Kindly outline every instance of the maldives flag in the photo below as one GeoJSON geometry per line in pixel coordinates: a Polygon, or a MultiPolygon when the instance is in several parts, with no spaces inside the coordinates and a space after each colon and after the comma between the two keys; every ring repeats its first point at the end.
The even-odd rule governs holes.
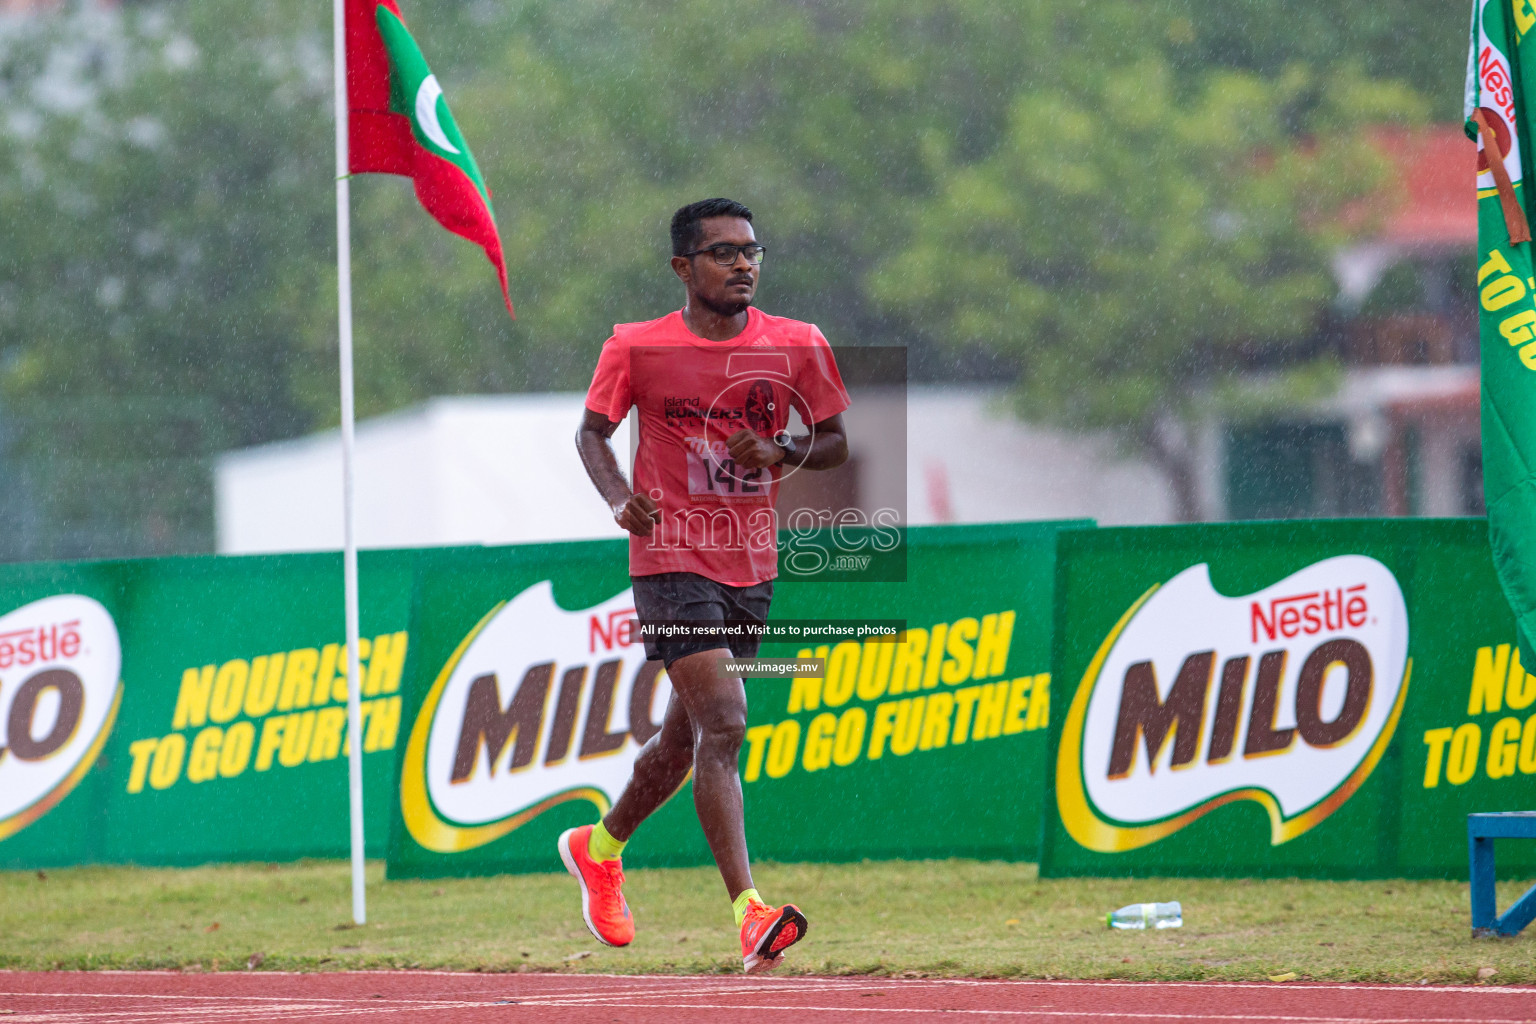
{"type": "Polygon", "coordinates": [[[404,23],[395,0],[346,0],[347,87],[349,110],[349,161],[351,173],[390,173],[412,178],[419,202],[445,228],[481,246],[496,269],[508,310],[512,312],[502,249],[488,187],[444,99],[442,89],[404,23]]]}

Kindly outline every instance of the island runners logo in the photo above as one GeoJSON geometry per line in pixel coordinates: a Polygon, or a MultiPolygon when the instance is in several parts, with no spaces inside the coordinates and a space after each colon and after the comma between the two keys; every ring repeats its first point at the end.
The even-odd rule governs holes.
{"type": "Polygon", "coordinates": [[[587,800],[604,814],[626,781],[640,746],[659,730],[670,687],[658,661],[648,662],[633,623],[634,601],[628,589],[596,607],[568,612],[555,604],[551,581],[544,581],[491,610],[461,642],[435,680],[416,719],[406,749],[401,779],[401,815],[411,836],[424,848],[443,853],[469,851],[510,833],[548,809],[566,801],[587,800]]]}
{"type": "Polygon", "coordinates": [[[0,766],[0,841],[42,818],[68,794],[94,765],[111,731],[121,702],[121,651],[116,627],[109,612],[93,599],[78,595],[60,595],[33,602],[0,618],[0,766]]]}
{"type": "Polygon", "coordinates": [[[1057,798],[1063,825],[1079,844],[1101,852],[1124,852],[1156,842],[1224,804],[1251,799],[1269,811],[1273,846],[1295,838],[1324,820],[1356,792],[1375,767],[1395,731],[1409,683],[1408,622],[1403,596],[1390,570],[1372,558],[1348,554],[1319,562],[1253,595],[1226,598],[1215,591],[1206,564],[1193,566],[1143,595],[1120,619],[1094,655],[1069,709],[1057,755],[1057,798]]]}

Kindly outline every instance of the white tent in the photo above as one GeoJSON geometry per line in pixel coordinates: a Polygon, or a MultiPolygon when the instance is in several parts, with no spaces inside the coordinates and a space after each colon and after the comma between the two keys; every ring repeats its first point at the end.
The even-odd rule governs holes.
{"type": "MultiPolygon", "coordinates": [[[[361,547],[497,544],[622,536],[588,480],[573,445],[583,406],[582,393],[438,398],[358,425],[356,451],[357,533],[361,547]]],[[[1066,433],[1019,422],[1006,411],[1000,389],[912,386],[902,395],[859,395],[845,417],[857,466],[855,504],[867,508],[898,506],[907,523],[974,522],[1089,516],[1107,524],[1168,521],[1173,507],[1165,484],[1152,466],[1123,456],[1106,438],[1066,433]]],[[[218,551],[231,554],[340,549],[341,497],[333,483],[340,470],[340,435],[334,431],[224,454],[216,469],[218,551]]],[[[614,445],[626,470],[630,460],[629,423],[616,431],[614,445]]]]}
{"type": "MultiPolygon", "coordinates": [[[[356,454],[357,536],[360,547],[491,544],[620,536],[617,528],[585,475],[573,444],[584,406],[581,394],[530,395],[440,398],[358,425],[356,454]]],[[[334,431],[224,454],[215,468],[218,551],[239,554],[341,549],[342,543],[339,433],[334,431]]],[[[623,463],[628,463],[628,423],[620,426],[613,441],[623,463]]]]}

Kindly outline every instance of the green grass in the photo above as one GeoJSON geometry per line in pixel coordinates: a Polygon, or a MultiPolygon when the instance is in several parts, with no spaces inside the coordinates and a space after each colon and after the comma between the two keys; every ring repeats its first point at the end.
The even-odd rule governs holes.
{"type": "MultiPolygon", "coordinates": [[[[759,866],[756,879],[767,898],[799,902],[813,927],[783,970],[813,973],[1076,978],[1257,980],[1291,971],[1302,979],[1450,983],[1474,982],[1480,968],[1496,968],[1491,983],[1536,983],[1536,939],[1471,940],[1466,884],[1436,881],[1039,880],[1032,865],[958,861],[759,866]],[[1186,926],[1161,932],[1110,932],[1103,923],[1106,911],[1142,899],[1180,899],[1186,926]]],[[[499,971],[708,972],[740,970],[737,942],[722,886],[710,868],[630,872],[626,889],[637,920],[638,940],[622,951],[599,946],[584,930],[574,883],[564,874],[384,883],[380,864],[369,865],[369,925],[351,927],[347,865],[333,862],[178,869],[87,868],[34,873],[0,873],[0,968],[116,968],[245,969],[252,954],[261,954],[260,969],[317,970],[402,967],[499,971]]],[[[1501,907],[1516,897],[1522,885],[1500,885],[1501,907]]]]}

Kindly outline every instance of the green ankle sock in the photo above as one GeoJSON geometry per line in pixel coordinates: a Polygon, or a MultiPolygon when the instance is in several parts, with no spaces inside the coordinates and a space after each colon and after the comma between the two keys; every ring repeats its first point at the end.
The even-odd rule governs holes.
{"type": "Polygon", "coordinates": [[[734,900],[732,904],[736,925],[739,929],[743,923],[749,903],[754,902],[763,902],[756,888],[748,888],[740,893],[734,900]]]}
{"type": "Polygon", "coordinates": [[[607,830],[601,821],[594,826],[590,834],[588,848],[589,856],[596,860],[603,861],[620,859],[627,842],[616,839],[607,830]]]}

